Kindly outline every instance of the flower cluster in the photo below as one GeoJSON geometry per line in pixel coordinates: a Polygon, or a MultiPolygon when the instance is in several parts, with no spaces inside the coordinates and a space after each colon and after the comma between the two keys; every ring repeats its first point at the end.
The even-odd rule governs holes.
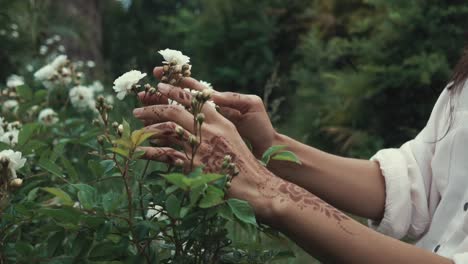
{"type": "Polygon", "coordinates": [[[58,84],[67,85],[71,83],[74,77],[78,77],[78,75],[74,74],[74,70],[68,59],[67,55],[59,55],[50,63],[37,70],[34,74],[35,79],[42,82],[46,88],[51,88],[54,84],[58,84]]]}
{"type": "Polygon", "coordinates": [[[45,40],[45,44],[40,46],[39,52],[41,55],[45,55],[49,52],[54,50],[54,47],[58,52],[63,53],[66,51],[65,46],[60,43],[62,39],[60,35],[55,35],[45,40]]]}
{"type": "Polygon", "coordinates": [[[0,36],[10,37],[11,38],[15,39],[19,38],[19,26],[15,23],[11,23],[8,28],[0,29],[0,36]]]}
{"type": "Polygon", "coordinates": [[[163,75],[161,79],[162,83],[168,83],[172,85],[177,85],[183,77],[191,77],[191,71],[190,58],[179,51],[168,49],[158,51],[164,58],[163,75]]]}
{"type": "Polygon", "coordinates": [[[22,180],[17,178],[17,171],[25,165],[26,159],[22,157],[22,153],[17,151],[9,150],[4,150],[0,152],[0,177],[3,181],[4,178],[12,186],[18,187],[22,185],[22,180]]]}
{"type": "Polygon", "coordinates": [[[21,123],[17,121],[9,123],[5,121],[4,117],[0,117],[0,142],[7,144],[11,146],[15,146],[18,142],[19,130],[20,132],[21,127],[21,123]]]}

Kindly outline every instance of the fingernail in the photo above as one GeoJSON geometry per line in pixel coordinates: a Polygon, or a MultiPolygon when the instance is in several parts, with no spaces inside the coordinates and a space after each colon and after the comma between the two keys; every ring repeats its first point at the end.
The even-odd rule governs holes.
{"type": "Polygon", "coordinates": [[[163,83],[159,83],[158,86],[158,90],[162,93],[168,93],[170,89],[170,86],[167,84],[163,83]]]}
{"type": "Polygon", "coordinates": [[[143,108],[137,108],[133,110],[133,115],[138,118],[141,117],[141,116],[143,112],[143,108]]]}

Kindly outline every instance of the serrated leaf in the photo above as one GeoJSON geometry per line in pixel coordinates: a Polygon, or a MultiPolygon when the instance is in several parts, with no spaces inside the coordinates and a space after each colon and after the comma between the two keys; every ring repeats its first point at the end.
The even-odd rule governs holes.
{"type": "Polygon", "coordinates": [[[238,219],[242,222],[247,224],[251,224],[252,225],[257,226],[257,224],[255,216],[254,211],[248,202],[242,200],[236,199],[228,199],[227,203],[231,209],[232,212],[236,217],[238,219]]]}
{"type": "Polygon", "coordinates": [[[163,175],[164,178],[169,182],[173,184],[181,189],[186,191],[187,190],[189,189],[189,183],[188,179],[184,174],[176,173],[170,173],[172,174],[163,175]]]}
{"type": "Polygon", "coordinates": [[[201,208],[210,208],[214,206],[218,205],[224,202],[224,192],[220,189],[213,186],[208,186],[207,190],[206,190],[205,194],[200,201],[199,206],[201,208]]]}
{"type": "Polygon", "coordinates": [[[69,206],[73,206],[74,202],[68,194],[62,190],[58,188],[50,187],[45,187],[41,189],[57,197],[63,205],[69,206]]]}
{"type": "Polygon", "coordinates": [[[192,188],[196,188],[205,184],[207,184],[216,181],[226,176],[219,174],[204,174],[206,175],[201,175],[194,178],[188,178],[189,182],[189,187],[192,188]]]}

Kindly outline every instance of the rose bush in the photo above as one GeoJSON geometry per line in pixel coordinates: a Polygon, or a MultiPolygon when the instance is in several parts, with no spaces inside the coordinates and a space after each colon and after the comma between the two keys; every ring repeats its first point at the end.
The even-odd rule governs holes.
{"type": "MultiPolygon", "coordinates": [[[[47,63],[27,76],[12,75],[1,90],[0,145],[0,263],[268,263],[276,259],[292,256],[289,250],[270,250],[251,241],[233,241],[238,225],[249,230],[259,230],[278,235],[256,221],[253,211],[247,202],[235,199],[226,199],[225,194],[231,180],[236,174],[236,165],[231,162],[230,153],[212,157],[205,162],[216,163],[212,168],[223,168],[218,171],[205,170],[203,165],[198,167],[192,162],[188,168],[175,161],[166,163],[142,160],[144,145],[157,143],[150,139],[158,132],[131,128],[130,123],[113,113],[114,96],[106,93],[99,81],[87,79],[86,72],[95,65],[70,61],[62,52],[65,47],[58,45],[58,49],[45,57],[47,63]]],[[[164,58],[165,75],[161,81],[175,85],[183,78],[191,74],[190,58],[178,51],[168,50],[159,51],[164,58]]],[[[113,89],[119,100],[142,91],[156,95],[158,90],[149,84],[139,85],[146,74],[133,70],[115,80],[113,89]]],[[[201,131],[204,118],[201,112],[202,107],[216,107],[210,100],[210,89],[194,93],[194,103],[186,109],[194,115],[194,131],[201,131]]],[[[282,146],[269,149],[264,156],[264,164],[274,157],[294,161],[294,154],[282,151],[282,146]]],[[[192,147],[190,157],[195,157],[202,134],[186,138],[180,133],[180,139],[188,141],[192,147]]],[[[204,82],[207,88],[212,88],[209,83],[204,82]]],[[[61,40],[54,36],[54,43],[61,40]]]]}

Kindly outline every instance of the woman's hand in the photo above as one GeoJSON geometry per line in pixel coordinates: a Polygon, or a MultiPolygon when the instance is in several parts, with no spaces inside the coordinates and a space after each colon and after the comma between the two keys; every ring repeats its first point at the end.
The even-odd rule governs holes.
{"type": "MultiPolygon", "coordinates": [[[[249,141],[253,148],[254,155],[258,158],[270,147],[274,144],[277,134],[272,125],[261,98],[255,95],[247,95],[229,92],[215,92],[212,97],[213,102],[220,107],[220,112],[234,124],[241,136],[249,141]]],[[[196,80],[192,78],[184,78],[181,82],[180,87],[201,91],[207,88],[196,80]]],[[[157,99],[151,96],[143,97],[140,97],[145,105],[153,104],[157,99]]],[[[154,74],[157,78],[161,78],[162,74],[162,67],[155,67],[154,74]]]]}
{"type": "MultiPolygon", "coordinates": [[[[236,164],[239,174],[233,178],[232,184],[228,194],[231,197],[247,200],[251,203],[259,217],[265,219],[269,217],[271,213],[270,200],[265,197],[270,185],[281,181],[262,166],[258,162],[247,147],[233,124],[217,112],[213,106],[205,104],[202,110],[205,119],[201,128],[202,141],[195,156],[195,165],[205,164],[204,172],[221,172],[223,160],[226,155],[231,156],[232,162],[236,164]],[[263,187],[262,191],[258,190],[263,187]]],[[[194,116],[183,107],[191,105],[192,94],[180,88],[161,83],[158,87],[160,92],[164,97],[152,98],[153,103],[165,97],[179,102],[183,106],[176,105],[158,104],[135,109],[133,114],[144,123],[148,131],[156,133],[152,137],[167,146],[162,147],[143,147],[145,158],[183,165],[187,168],[191,167],[189,162],[192,154],[192,146],[189,139],[194,136],[194,116]],[[174,144],[182,146],[184,153],[167,147],[174,144]]],[[[164,103],[160,101],[156,103],[164,103]]]]}

